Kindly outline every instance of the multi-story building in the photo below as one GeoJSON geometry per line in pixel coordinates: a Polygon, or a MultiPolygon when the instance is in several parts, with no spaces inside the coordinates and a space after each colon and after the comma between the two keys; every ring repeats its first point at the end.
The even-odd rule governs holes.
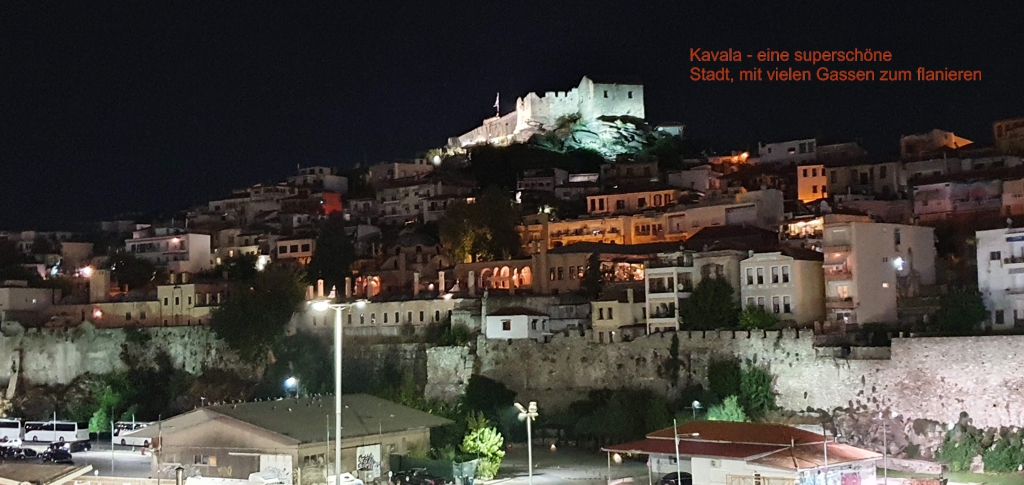
{"type": "Polygon", "coordinates": [[[797,172],[798,199],[806,203],[821,199],[827,198],[828,194],[827,188],[828,182],[825,166],[819,163],[805,164],[798,167],[797,172]]]}
{"type": "Polygon", "coordinates": [[[350,198],[344,206],[343,211],[345,220],[348,221],[372,224],[376,222],[378,216],[379,210],[377,206],[377,199],[373,197],[350,198]]]}
{"type": "Polygon", "coordinates": [[[810,327],[815,323],[824,321],[825,313],[824,296],[825,292],[822,268],[823,255],[819,252],[801,248],[784,248],[778,251],[755,253],[740,262],[741,278],[740,289],[741,301],[744,307],[756,306],[775,314],[782,322],[790,322],[802,327],[810,327]]]}
{"type": "Polygon", "coordinates": [[[702,165],[686,170],[669,172],[666,177],[666,181],[668,185],[684,190],[695,190],[703,192],[714,190],[722,189],[721,174],[713,169],[711,165],[702,165]]]}
{"type": "Polygon", "coordinates": [[[999,152],[1003,153],[1024,154],[1024,118],[1016,118],[1005,120],[997,121],[993,123],[993,130],[995,147],[999,152]]]}
{"type": "Polygon", "coordinates": [[[598,299],[591,302],[592,339],[598,343],[611,343],[623,341],[637,336],[646,334],[646,304],[644,292],[633,288],[623,288],[622,291],[610,291],[606,289],[598,299]]]}
{"type": "Polygon", "coordinates": [[[1015,228],[1009,227],[1000,229],[976,231],[978,286],[988,313],[985,325],[997,329],[1004,329],[1024,326],[1024,228],[1015,228]]]}
{"type": "Polygon", "coordinates": [[[315,238],[308,236],[297,236],[295,237],[283,238],[276,240],[276,261],[287,262],[304,266],[308,265],[316,249],[316,242],[315,238]]]}
{"type": "Polygon", "coordinates": [[[401,162],[389,162],[376,164],[369,167],[367,177],[367,182],[371,187],[378,188],[392,181],[426,176],[434,170],[434,165],[423,159],[401,162]]]}
{"type": "Polygon", "coordinates": [[[907,182],[907,176],[901,163],[894,161],[878,163],[853,162],[831,164],[824,164],[828,174],[827,187],[828,194],[835,198],[846,195],[862,195],[885,198],[895,197],[906,190],[907,182]]]}
{"type": "Polygon", "coordinates": [[[973,141],[958,136],[951,132],[937,129],[934,129],[929,132],[902,136],[900,140],[900,155],[902,160],[910,160],[926,158],[945,149],[958,149],[964,147],[973,143],[973,141]]]}
{"type": "Polygon", "coordinates": [[[569,180],[569,174],[566,170],[555,168],[528,170],[517,180],[517,190],[554,192],[556,188],[567,184],[569,180]]]}
{"type": "Polygon", "coordinates": [[[607,184],[620,184],[641,185],[647,183],[656,182],[660,180],[660,175],[658,162],[654,160],[638,160],[636,161],[622,161],[614,163],[605,164],[601,166],[601,178],[607,184]]]}
{"type": "Polygon", "coordinates": [[[817,158],[816,140],[812,138],[764,144],[759,143],[758,151],[757,164],[771,164],[778,163],[797,164],[814,160],[817,158]]]}
{"type": "Polygon", "coordinates": [[[467,181],[457,180],[444,180],[439,177],[413,177],[386,182],[379,187],[376,194],[379,219],[382,224],[389,225],[401,225],[411,221],[418,221],[422,219],[424,199],[439,195],[468,195],[473,192],[474,184],[467,181]]]}
{"type": "Polygon", "coordinates": [[[170,272],[177,273],[197,273],[210,269],[213,262],[211,251],[211,235],[186,232],[185,230],[171,227],[155,227],[148,225],[140,225],[133,233],[133,238],[125,241],[125,250],[135,257],[146,260],[158,266],[167,267],[170,272]]]}
{"type": "Polygon", "coordinates": [[[297,186],[310,188],[316,191],[327,191],[343,195],[348,191],[348,179],[343,176],[337,175],[333,168],[320,166],[302,167],[298,167],[298,174],[287,178],[287,183],[297,186]]]}
{"type": "Polygon", "coordinates": [[[426,223],[438,221],[443,217],[449,206],[455,203],[475,203],[475,197],[467,195],[451,194],[442,194],[424,198],[421,205],[423,210],[422,219],[426,223]]]}
{"type": "Polygon", "coordinates": [[[826,287],[825,291],[827,315],[829,321],[841,324],[897,323],[897,301],[900,297],[914,296],[921,287],[935,284],[935,260],[934,229],[929,227],[876,223],[866,216],[833,215],[825,215],[823,234],[823,269],[826,287]]]}
{"type": "Polygon", "coordinates": [[[983,180],[968,182],[941,182],[914,186],[914,214],[923,222],[931,222],[952,219],[968,219],[995,215],[999,214],[1003,205],[1003,182],[999,180],[983,180]]]}
{"type": "Polygon", "coordinates": [[[645,270],[645,283],[647,326],[648,333],[679,329],[681,322],[681,308],[685,300],[690,297],[695,286],[702,280],[708,278],[725,278],[735,290],[734,299],[739,304],[740,261],[748,256],[746,252],[732,249],[717,250],[697,252],[688,250],[668,253],[661,253],[647,263],[645,270]]]}
{"type": "Polygon", "coordinates": [[[609,190],[602,193],[587,196],[587,203],[588,213],[593,215],[616,214],[632,214],[648,210],[658,210],[674,206],[678,200],[680,190],[669,186],[661,186],[659,187],[645,187],[641,189],[637,187],[625,187],[609,190]]]}

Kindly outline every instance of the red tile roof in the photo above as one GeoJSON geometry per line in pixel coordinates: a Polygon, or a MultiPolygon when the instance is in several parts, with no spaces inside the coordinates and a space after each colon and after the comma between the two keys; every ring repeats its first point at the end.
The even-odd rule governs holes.
{"type": "MultiPolygon", "coordinates": [[[[826,463],[824,448],[821,444],[806,444],[793,447],[787,447],[774,453],[750,460],[750,463],[771,467],[797,470],[823,467],[826,463]]],[[[827,458],[828,465],[876,459],[883,457],[878,453],[844,444],[831,442],[826,445],[828,449],[827,458]]]]}
{"type": "MultiPolygon", "coordinates": [[[[742,459],[774,452],[780,449],[777,445],[757,445],[728,443],[706,442],[689,439],[680,439],[679,454],[685,456],[714,457],[742,459]]],[[[620,445],[608,446],[601,449],[606,452],[640,454],[675,454],[674,440],[649,439],[620,445]]]]}
{"type": "MultiPolygon", "coordinates": [[[[775,424],[711,421],[693,421],[678,425],[678,434],[683,435],[699,433],[699,440],[738,443],[781,445],[789,446],[791,444],[821,443],[825,440],[822,435],[790,426],[775,424]]],[[[673,435],[672,427],[647,434],[648,438],[672,440],[673,435]]]]}

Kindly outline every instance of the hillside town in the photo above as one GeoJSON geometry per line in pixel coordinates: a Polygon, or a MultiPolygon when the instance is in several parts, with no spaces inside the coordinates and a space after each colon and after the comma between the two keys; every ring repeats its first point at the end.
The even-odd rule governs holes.
{"type": "Polygon", "coordinates": [[[870,153],[853,139],[749,140],[749,144],[714,151],[675,121],[646,119],[644,85],[583,77],[575,88],[519,95],[514,110],[490,118],[404,159],[336,167],[300,163],[289,177],[231,189],[202,204],[90,221],[54,231],[25,226],[0,232],[0,322],[8,358],[4,459],[64,463],[67,468],[4,472],[48,484],[80,479],[107,466],[107,455],[91,451],[93,440],[110,439],[109,466],[102,474],[145,485],[162,478],[211,483],[322,483],[467,484],[496,477],[533,483],[535,453],[549,484],[582,478],[613,483],[656,477],[662,485],[861,484],[923,474],[925,481],[952,472],[1015,472],[1024,462],[1020,441],[1019,354],[999,360],[1024,325],[1024,118],[992,121],[992,140],[968,140],[944,127],[891,136],[892,153],[870,153]],[[982,367],[946,377],[925,369],[935,357],[952,352],[978,359],[982,367]],[[514,399],[517,406],[526,431],[506,418],[514,399]],[[962,392],[979,396],[979,403],[954,402],[962,392]],[[73,466],[73,452],[90,464],[73,466]]]}

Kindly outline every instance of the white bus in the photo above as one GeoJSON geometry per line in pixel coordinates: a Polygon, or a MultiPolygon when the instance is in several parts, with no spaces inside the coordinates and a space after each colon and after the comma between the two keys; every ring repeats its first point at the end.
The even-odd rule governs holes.
{"type": "Polygon", "coordinates": [[[90,440],[89,430],[87,425],[80,425],[74,422],[54,421],[31,421],[24,424],[24,436],[26,441],[45,442],[49,443],[56,442],[65,442],[88,441],[90,440]]]}
{"type": "Polygon", "coordinates": [[[20,420],[16,419],[0,419],[0,446],[20,446],[22,439],[22,425],[20,420]]]}
{"type": "Polygon", "coordinates": [[[117,422],[114,427],[113,436],[113,442],[128,446],[148,446],[150,442],[150,438],[132,436],[134,432],[142,429],[152,424],[151,422],[117,422]]]}

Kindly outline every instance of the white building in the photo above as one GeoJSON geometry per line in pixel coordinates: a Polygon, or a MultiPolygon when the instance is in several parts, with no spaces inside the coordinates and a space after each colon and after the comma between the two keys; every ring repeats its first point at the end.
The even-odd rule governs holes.
{"type": "Polygon", "coordinates": [[[671,186],[685,190],[694,190],[703,191],[716,190],[721,188],[721,174],[712,169],[712,165],[703,165],[687,170],[667,172],[666,182],[671,186]]]}
{"type": "Polygon", "coordinates": [[[302,265],[307,265],[310,261],[315,251],[316,245],[315,238],[309,237],[294,237],[279,239],[276,244],[276,258],[280,261],[290,261],[302,265]]]}
{"type": "Polygon", "coordinates": [[[864,216],[826,215],[823,233],[823,269],[826,286],[826,301],[827,317],[831,322],[850,324],[897,323],[897,299],[901,296],[913,296],[921,286],[933,285],[935,281],[935,260],[934,229],[929,227],[876,223],[864,216]]]}
{"type": "Polygon", "coordinates": [[[286,179],[288,183],[296,186],[313,188],[317,190],[321,190],[338,193],[344,195],[348,190],[348,178],[335,174],[334,169],[328,167],[318,166],[298,167],[298,175],[290,176],[286,179]]]}
{"type": "Polygon", "coordinates": [[[171,273],[198,273],[212,268],[213,262],[211,251],[211,236],[206,234],[189,233],[182,229],[142,225],[133,232],[133,238],[125,241],[125,248],[127,252],[138,258],[146,260],[159,266],[166,266],[171,273]]]}
{"type": "Polygon", "coordinates": [[[1011,328],[1017,326],[1019,322],[1024,323],[1024,228],[1004,228],[976,232],[977,246],[977,258],[978,286],[989,314],[985,324],[994,328],[1011,328]]]}
{"type": "Polygon", "coordinates": [[[685,299],[690,297],[695,286],[704,278],[725,278],[734,289],[735,301],[739,302],[739,287],[740,261],[748,256],[741,250],[722,250],[701,252],[683,251],[671,253],[659,253],[657,259],[648,262],[645,268],[645,281],[647,328],[649,333],[678,329],[680,324],[680,309],[685,299]]]}
{"type": "Polygon", "coordinates": [[[458,181],[444,181],[439,178],[429,177],[418,178],[414,177],[383,183],[378,189],[376,194],[379,219],[382,225],[401,225],[411,221],[417,221],[422,218],[424,211],[423,207],[428,198],[440,195],[467,195],[473,191],[472,183],[458,181]]]}
{"type": "Polygon", "coordinates": [[[593,339],[598,343],[612,343],[646,334],[647,309],[644,292],[625,287],[625,291],[614,292],[606,289],[598,300],[591,302],[591,322],[593,339]]]}
{"type": "Polygon", "coordinates": [[[757,163],[763,164],[774,163],[782,163],[797,164],[808,161],[815,160],[817,156],[816,149],[816,140],[812,138],[764,144],[759,143],[757,163]]]}
{"type": "Polygon", "coordinates": [[[626,455],[647,455],[653,472],[660,476],[680,471],[692,474],[692,483],[703,485],[799,485],[830,484],[875,484],[878,461],[883,457],[879,453],[836,442],[818,433],[786,425],[738,422],[708,421],[693,421],[653,432],[643,440],[606,447],[601,451],[626,455]]]}
{"type": "Polygon", "coordinates": [[[756,253],[740,262],[741,274],[740,294],[743,307],[756,306],[775,314],[781,321],[794,323],[799,326],[811,326],[816,322],[824,321],[825,312],[824,299],[824,282],[822,268],[823,255],[819,252],[797,248],[786,248],[776,252],[756,253]]]}
{"type": "Polygon", "coordinates": [[[367,182],[373,187],[377,188],[390,181],[424,176],[434,170],[434,166],[426,160],[420,159],[404,162],[386,162],[373,165],[368,168],[367,182]]]}
{"type": "Polygon", "coordinates": [[[549,315],[532,309],[517,307],[507,307],[486,314],[485,337],[491,339],[531,339],[544,342],[551,334],[548,325],[549,315]]]}

